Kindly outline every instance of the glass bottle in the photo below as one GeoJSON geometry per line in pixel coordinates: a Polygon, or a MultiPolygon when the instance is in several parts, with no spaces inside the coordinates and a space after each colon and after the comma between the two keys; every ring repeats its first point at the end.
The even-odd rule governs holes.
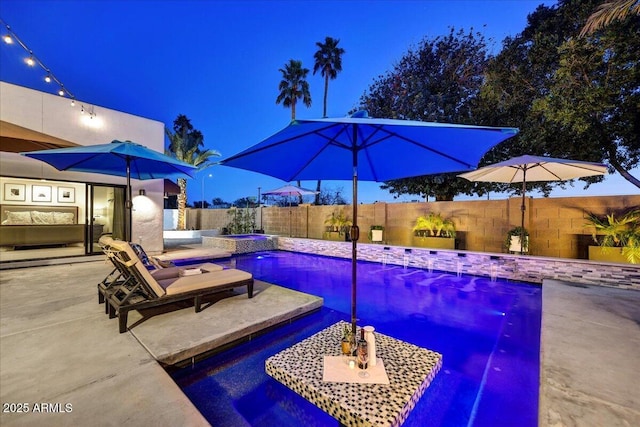
{"type": "Polygon", "coordinates": [[[366,370],[368,366],[368,344],[364,336],[365,330],[361,329],[360,339],[358,340],[357,353],[357,358],[358,368],[366,370]]]}

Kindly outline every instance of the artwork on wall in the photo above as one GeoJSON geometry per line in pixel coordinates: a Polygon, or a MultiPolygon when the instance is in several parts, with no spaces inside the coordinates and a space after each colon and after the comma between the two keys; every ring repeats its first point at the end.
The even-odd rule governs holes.
{"type": "Polygon", "coordinates": [[[58,203],[74,203],[75,201],[75,189],[71,187],[58,187],[58,203]]]}
{"type": "Polygon", "coordinates": [[[32,185],[32,202],[51,202],[51,186],[37,185],[32,185]]]}
{"type": "Polygon", "coordinates": [[[22,184],[4,183],[4,201],[25,201],[26,185],[22,184]]]}

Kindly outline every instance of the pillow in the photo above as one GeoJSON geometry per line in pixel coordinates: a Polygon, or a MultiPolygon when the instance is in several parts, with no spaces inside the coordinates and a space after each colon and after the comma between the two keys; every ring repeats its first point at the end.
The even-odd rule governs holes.
{"type": "Polygon", "coordinates": [[[158,269],[159,267],[154,261],[154,260],[147,255],[142,246],[136,243],[130,243],[130,245],[133,250],[147,269],[152,270],[158,269]]]}
{"type": "Polygon", "coordinates": [[[33,224],[45,224],[47,225],[54,224],[54,219],[53,214],[54,213],[50,212],[30,211],[31,216],[31,220],[33,224]]]}
{"type": "Polygon", "coordinates": [[[28,225],[32,224],[31,213],[27,211],[25,212],[17,212],[5,211],[6,218],[6,225],[28,225]]]}
{"type": "Polygon", "coordinates": [[[53,216],[53,224],[75,224],[74,219],[74,213],[68,212],[52,212],[53,216]]]}

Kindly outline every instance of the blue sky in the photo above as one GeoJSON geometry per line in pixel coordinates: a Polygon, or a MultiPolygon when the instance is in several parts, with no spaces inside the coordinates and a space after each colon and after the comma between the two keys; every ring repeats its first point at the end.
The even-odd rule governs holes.
{"type": "MultiPolygon", "coordinates": [[[[553,5],[555,1],[502,0],[486,1],[272,1],[82,0],[1,0],[0,16],[79,100],[94,105],[98,114],[101,106],[157,120],[170,127],[177,114],[185,114],[204,135],[206,147],[217,150],[226,158],[271,135],[289,123],[290,111],[275,103],[281,68],[290,59],[298,59],[312,71],[316,43],[328,36],[340,39],[340,45],[346,52],[343,57],[343,71],[329,85],[328,116],[342,116],[357,105],[358,100],[375,78],[389,70],[408,48],[424,38],[446,34],[449,27],[478,30],[486,36],[493,51],[498,52],[504,37],[516,35],[526,26],[526,16],[540,4],[553,5]]],[[[258,186],[264,191],[281,186],[283,182],[263,175],[215,165],[188,182],[189,200],[201,200],[204,179],[206,200],[218,197],[230,202],[244,196],[257,196],[258,186]]],[[[58,89],[44,83],[40,70],[25,67],[21,48],[2,45],[0,52],[0,80],[44,91],[54,91],[58,89]]],[[[638,189],[617,176],[609,176],[605,183],[592,186],[586,193],[578,181],[570,191],[555,191],[552,195],[635,194],[638,189]]],[[[322,116],[323,79],[308,73],[313,102],[312,108],[298,105],[297,118],[317,118],[322,116]]],[[[379,184],[360,182],[360,202],[393,201],[392,195],[379,189],[379,184]]],[[[342,187],[350,195],[350,182],[328,182],[327,187],[342,187]]],[[[413,200],[417,196],[403,196],[400,201],[413,200]]],[[[303,182],[303,186],[314,187],[315,182],[303,182]]]]}

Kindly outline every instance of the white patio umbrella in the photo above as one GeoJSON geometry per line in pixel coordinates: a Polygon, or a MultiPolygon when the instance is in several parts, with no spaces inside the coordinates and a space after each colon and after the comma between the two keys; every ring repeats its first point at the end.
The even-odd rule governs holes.
{"type": "Polygon", "coordinates": [[[522,183],[521,225],[522,229],[520,239],[522,254],[524,243],[524,227],[526,184],[528,182],[561,181],[591,176],[607,174],[607,168],[604,164],[565,159],[537,156],[524,155],[458,175],[459,176],[470,181],[512,183],[522,183]]]}
{"type": "MultiPolygon", "coordinates": [[[[293,196],[297,196],[314,195],[318,193],[317,191],[309,190],[304,188],[291,185],[285,185],[285,186],[272,190],[262,193],[265,195],[288,196],[287,197],[293,196]]],[[[290,237],[292,236],[291,229],[291,219],[292,215],[291,208],[291,201],[289,198],[289,229],[290,237]]]]}

